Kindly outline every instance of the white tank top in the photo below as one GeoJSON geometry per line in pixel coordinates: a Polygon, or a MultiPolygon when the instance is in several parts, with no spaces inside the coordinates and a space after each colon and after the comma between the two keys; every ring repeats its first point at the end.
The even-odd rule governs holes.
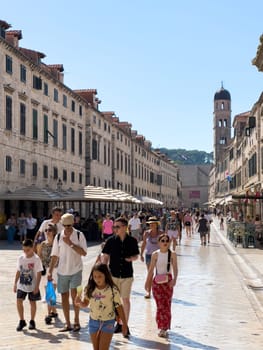
{"type": "MultiPolygon", "coordinates": [[[[158,250],[157,252],[158,258],[157,256],[156,269],[156,273],[159,274],[163,274],[167,273],[168,256],[168,252],[164,253],[160,252],[160,250],[158,250]]],[[[169,270],[170,272],[170,267],[171,263],[170,261],[169,270]]]]}

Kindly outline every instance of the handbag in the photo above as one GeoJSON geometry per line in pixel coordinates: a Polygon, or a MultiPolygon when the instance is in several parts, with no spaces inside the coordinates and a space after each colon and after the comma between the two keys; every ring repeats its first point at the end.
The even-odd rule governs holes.
{"type": "Polygon", "coordinates": [[[56,295],[54,287],[52,281],[48,281],[46,287],[46,300],[47,304],[51,306],[55,306],[56,304],[56,295]]]}
{"type": "Polygon", "coordinates": [[[154,280],[157,284],[161,284],[169,282],[168,281],[168,274],[157,274],[156,276],[155,274],[154,280]]]}
{"type": "Polygon", "coordinates": [[[168,256],[167,269],[167,273],[163,274],[156,274],[154,278],[155,283],[160,284],[168,283],[169,280],[168,275],[170,265],[171,253],[170,248],[168,251],[168,256]]]}

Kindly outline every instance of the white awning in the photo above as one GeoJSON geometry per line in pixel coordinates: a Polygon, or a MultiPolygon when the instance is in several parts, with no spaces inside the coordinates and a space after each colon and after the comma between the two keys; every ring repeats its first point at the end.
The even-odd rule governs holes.
{"type": "Polygon", "coordinates": [[[113,202],[119,202],[139,204],[141,203],[137,198],[123,191],[116,189],[106,188],[89,185],[82,188],[67,195],[60,199],[62,201],[90,201],[113,202]]]}
{"type": "Polygon", "coordinates": [[[135,197],[143,203],[146,204],[152,204],[162,206],[163,204],[164,203],[156,199],[145,196],[137,196],[135,197]]]}

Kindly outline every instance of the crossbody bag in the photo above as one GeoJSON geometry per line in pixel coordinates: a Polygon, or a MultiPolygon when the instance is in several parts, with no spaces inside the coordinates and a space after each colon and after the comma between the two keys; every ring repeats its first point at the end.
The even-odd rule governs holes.
{"type": "Polygon", "coordinates": [[[168,283],[168,275],[170,267],[171,254],[171,250],[169,248],[168,252],[168,256],[167,269],[167,273],[163,274],[156,274],[154,278],[154,280],[157,284],[161,284],[168,283]]]}

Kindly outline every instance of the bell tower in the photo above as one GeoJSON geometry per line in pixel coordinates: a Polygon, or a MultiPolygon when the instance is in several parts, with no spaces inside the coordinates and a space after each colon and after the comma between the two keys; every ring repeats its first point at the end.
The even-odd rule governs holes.
{"type": "Polygon", "coordinates": [[[224,153],[226,148],[230,142],[231,138],[231,97],[229,91],[225,90],[222,83],[220,90],[215,93],[214,98],[214,117],[213,121],[214,143],[214,163],[216,164],[222,158],[222,154],[224,153]]]}

